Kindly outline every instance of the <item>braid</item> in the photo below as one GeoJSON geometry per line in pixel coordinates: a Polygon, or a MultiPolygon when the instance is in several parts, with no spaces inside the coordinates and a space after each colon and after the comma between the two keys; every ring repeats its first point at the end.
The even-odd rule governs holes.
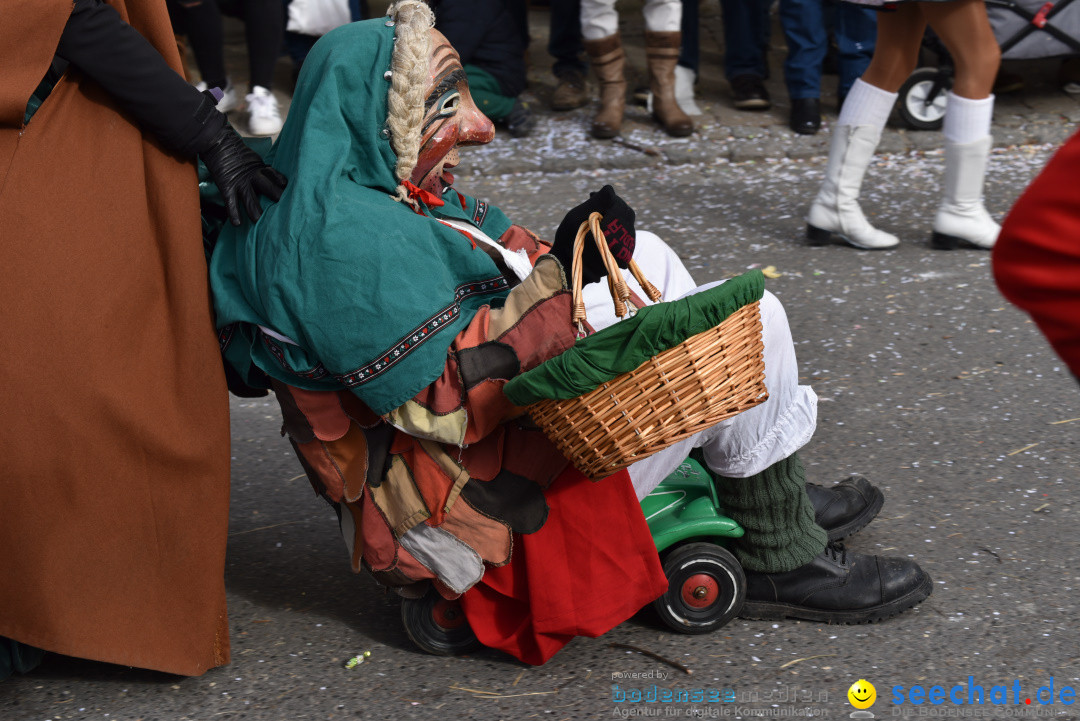
{"type": "MultiPolygon", "coordinates": [[[[387,15],[396,22],[394,47],[391,66],[391,86],[388,93],[388,110],[387,125],[390,132],[391,145],[397,157],[395,175],[399,182],[409,180],[416,164],[421,142],[421,133],[424,114],[424,93],[430,50],[430,28],[434,26],[434,17],[429,7],[421,0],[398,0],[389,9],[387,15]]],[[[395,198],[408,202],[408,193],[399,184],[395,198]]]]}

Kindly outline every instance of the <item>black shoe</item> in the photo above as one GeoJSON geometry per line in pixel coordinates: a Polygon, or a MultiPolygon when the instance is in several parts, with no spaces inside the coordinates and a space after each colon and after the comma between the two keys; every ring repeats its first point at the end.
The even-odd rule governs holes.
{"type": "Polygon", "coordinates": [[[806,483],[806,490],[815,512],[815,522],[828,532],[828,538],[830,542],[841,540],[850,536],[868,525],[879,514],[884,502],[883,492],[861,475],[854,475],[829,488],[811,483],[806,483]]]}
{"type": "Polygon", "coordinates": [[[528,106],[519,99],[516,99],[510,113],[503,119],[512,137],[518,138],[527,136],[535,126],[536,122],[536,118],[528,108],[528,106]]]}
{"type": "Polygon", "coordinates": [[[817,133],[820,128],[821,123],[820,100],[816,98],[791,99],[789,127],[798,134],[809,135],[817,133]]]}
{"type": "Polygon", "coordinates": [[[743,618],[762,620],[793,618],[829,623],[859,624],[884,620],[918,604],[932,593],[931,577],[912,560],[847,552],[841,544],[831,544],[808,564],[792,571],[779,573],[746,572],[747,588],[746,601],[739,615],[743,618]]]}
{"type": "Polygon", "coordinates": [[[771,106],[771,100],[760,76],[749,74],[745,74],[731,78],[730,82],[733,98],[733,104],[735,108],[745,110],[768,110],[771,106]]]}

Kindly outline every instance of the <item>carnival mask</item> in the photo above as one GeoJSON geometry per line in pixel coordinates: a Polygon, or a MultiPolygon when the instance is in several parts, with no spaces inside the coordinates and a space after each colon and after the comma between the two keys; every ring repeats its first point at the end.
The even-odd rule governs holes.
{"type": "Polygon", "coordinates": [[[425,114],[422,127],[421,144],[416,165],[411,176],[411,182],[422,189],[441,197],[444,191],[453,184],[454,178],[449,171],[460,163],[457,147],[486,144],[494,138],[494,125],[477,107],[472,99],[465,73],[457,53],[441,33],[431,29],[431,54],[428,66],[428,81],[425,91],[425,114]]]}

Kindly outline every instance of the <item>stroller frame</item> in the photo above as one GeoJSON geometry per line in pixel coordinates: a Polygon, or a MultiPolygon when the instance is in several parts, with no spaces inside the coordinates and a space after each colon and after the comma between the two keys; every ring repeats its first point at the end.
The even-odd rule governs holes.
{"type": "MultiPolygon", "coordinates": [[[[909,128],[920,130],[936,130],[942,128],[946,101],[945,91],[951,89],[955,70],[955,66],[951,56],[940,40],[929,31],[923,39],[923,48],[935,54],[938,59],[938,67],[923,66],[916,69],[898,91],[898,113],[901,120],[909,128]]],[[[1003,40],[998,39],[1002,57],[1007,60],[1009,52],[1034,33],[1042,32],[1047,34],[1080,56],[1080,39],[1075,38],[1050,22],[1077,0],[1048,0],[1036,11],[1029,10],[1014,0],[983,0],[988,8],[997,8],[1015,15],[1026,21],[1023,27],[1003,40]]]]}

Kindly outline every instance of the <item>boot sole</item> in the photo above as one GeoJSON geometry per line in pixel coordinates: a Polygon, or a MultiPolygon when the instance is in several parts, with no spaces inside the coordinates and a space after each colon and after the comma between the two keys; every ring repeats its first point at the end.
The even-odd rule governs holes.
{"type": "Polygon", "coordinates": [[[931,238],[931,245],[933,249],[942,250],[954,250],[962,246],[983,250],[991,249],[963,238],[934,231],[931,238]]]}
{"type": "Polygon", "coordinates": [[[762,99],[755,99],[753,100],[746,100],[733,102],[733,107],[740,110],[767,110],[771,109],[771,101],[762,99]]]}
{"type": "Polygon", "coordinates": [[[688,128],[678,127],[671,128],[664,126],[661,121],[661,124],[668,135],[672,137],[688,137],[692,135],[694,131],[692,126],[688,128]]]}
{"type": "Polygon", "coordinates": [[[738,616],[743,619],[754,620],[776,621],[791,618],[834,624],[858,625],[878,622],[892,617],[915,606],[931,595],[932,589],[932,578],[925,572],[923,582],[903,596],[888,603],[857,610],[825,610],[778,602],[755,601],[747,599],[738,616]]]}
{"type": "MultiPolygon", "coordinates": [[[[826,229],[808,224],[806,234],[807,240],[809,245],[818,247],[830,244],[833,232],[826,229]]],[[[897,247],[897,245],[874,247],[862,245],[854,242],[844,235],[839,233],[834,233],[850,246],[864,250],[889,250],[897,247]]]]}
{"type": "Polygon", "coordinates": [[[828,245],[831,243],[832,233],[831,231],[808,224],[806,231],[806,237],[809,245],[817,247],[828,245]]]}
{"type": "Polygon", "coordinates": [[[827,530],[829,543],[842,540],[865,528],[879,513],[884,503],[884,496],[880,489],[873,487],[874,495],[870,503],[863,512],[847,523],[827,530]]]}

